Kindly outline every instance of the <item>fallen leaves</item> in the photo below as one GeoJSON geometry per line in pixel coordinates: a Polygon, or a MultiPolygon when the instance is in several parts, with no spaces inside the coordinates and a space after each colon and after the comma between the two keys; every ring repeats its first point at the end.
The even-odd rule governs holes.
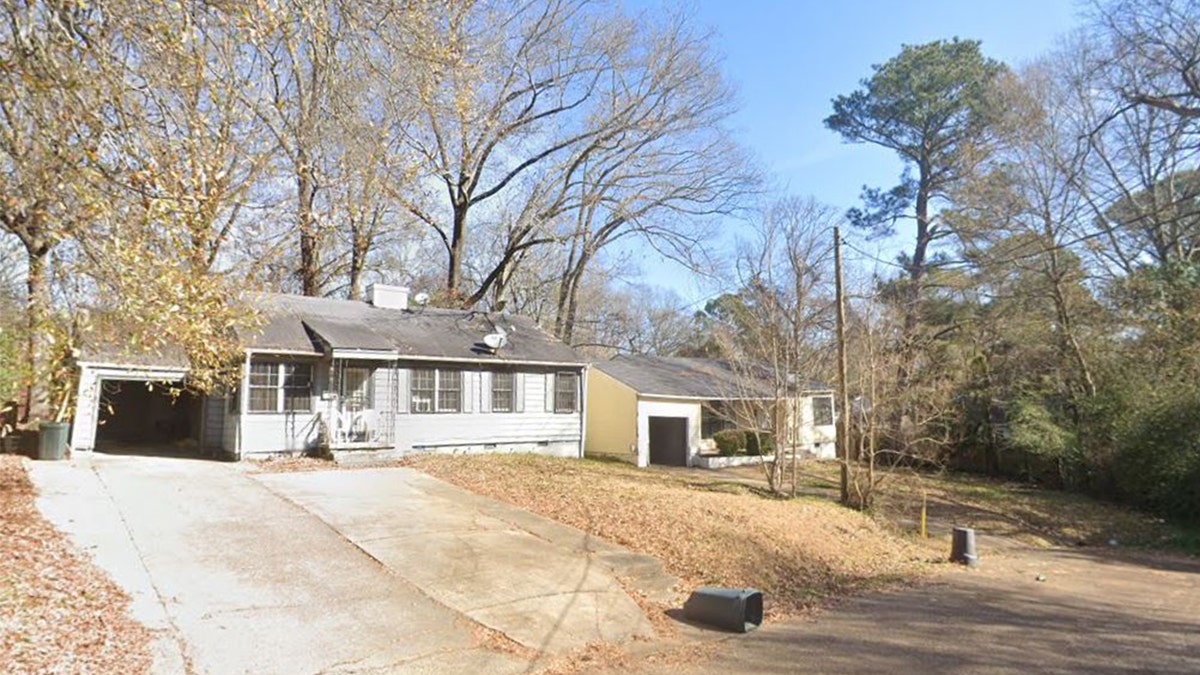
{"type": "Polygon", "coordinates": [[[893,535],[866,516],[818,499],[781,500],[761,497],[749,491],[705,490],[703,485],[663,472],[641,470],[613,463],[514,455],[434,456],[411,458],[409,465],[470,490],[502,500],[586,531],[633,550],[660,558],[668,571],[690,586],[709,585],[756,588],[765,592],[767,616],[775,619],[813,610],[836,598],[918,576],[925,567],[909,542],[893,535]]]}
{"type": "Polygon", "coordinates": [[[148,630],[127,615],[129,599],[117,585],[89,561],[39,514],[34,503],[36,494],[26,474],[23,457],[0,455],[0,668],[6,673],[144,673],[150,665],[148,630]]]}

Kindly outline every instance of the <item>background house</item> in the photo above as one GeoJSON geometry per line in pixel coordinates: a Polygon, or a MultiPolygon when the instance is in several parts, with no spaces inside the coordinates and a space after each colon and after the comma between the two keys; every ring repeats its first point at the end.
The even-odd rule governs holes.
{"type": "Polygon", "coordinates": [[[256,301],[266,320],[259,332],[244,339],[246,356],[237,389],[218,395],[183,394],[173,399],[166,390],[183,384],[188,369],[181,355],[133,358],[94,352],[80,359],[80,382],[71,445],[76,450],[134,445],[212,449],[236,458],[327,447],[333,451],[454,452],[528,452],[573,457],[582,455],[585,363],[573,350],[523,317],[408,306],[408,289],[374,285],[366,302],[263,293],[256,301]]]}
{"type": "MultiPolygon", "coordinates": [[[[700,453],[705,441],[722,429],[747,426],[746,415],[772,407],[774,395],[762,381],[734,370],[725,362],[709,359],[622,355],[593,365],[587,376],[586,454],[616,456],[635,461],[639,467],[651,464],[691,466],[700,453]]],[[[832,389],[822,384],[810,383],[795,387],[785,403],[787,417],[785,438],[776,439],[790,448],[824,458],[834,458],[835,431],[832,389]]]]}

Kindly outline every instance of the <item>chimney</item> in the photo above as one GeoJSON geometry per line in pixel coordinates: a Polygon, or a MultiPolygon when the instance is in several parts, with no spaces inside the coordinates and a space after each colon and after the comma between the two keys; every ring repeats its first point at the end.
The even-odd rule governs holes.
{"type": "Polygon", "coordinates": [[[374,306],[380,308],[408,310],[409,287],[380,284],[371,284],[367,289],[367,301],[374,306]]]}

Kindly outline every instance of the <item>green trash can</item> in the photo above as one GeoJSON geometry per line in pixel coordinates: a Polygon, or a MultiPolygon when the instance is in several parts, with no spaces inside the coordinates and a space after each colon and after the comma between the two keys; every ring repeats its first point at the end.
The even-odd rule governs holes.
{"type": "Polygon", "coordinates": [[[744,633],[755,629],[762,623],[763,607],[763,597],[761,592],[751,588],[741,589],[714,587],[700,587],[695,590],[684,604],[684,615],[688,620],[721,628],[730,631],[744,633]]]}
{"type": "Polygon", "coordinates": [[[68,442],[69,423],[61,422],[52,422],[39,424],[37,459],[42,460],[60,460],[64,459],[68,442]]]}

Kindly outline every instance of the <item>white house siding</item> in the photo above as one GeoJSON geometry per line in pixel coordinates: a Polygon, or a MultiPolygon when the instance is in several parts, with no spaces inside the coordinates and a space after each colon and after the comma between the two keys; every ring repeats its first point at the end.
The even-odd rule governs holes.
{"type": "MultiPolygon", "coordinates": [[[[313,450],[318,447],[320,436],[320,412],[323,406],[320,397],[321,393],[327,391],[330,385],[330,372],[328,359],[314,363],[313,374],[313,398],[312,413],[279,413],[251,412],[247,410],[249,399],[246,379],[248,370],[244,371],[240,404],[241,414],[236,417],[238,421],[238,436],[237,443],[240,456],[289,452],[293,453],[313,450]]],[[[269,357],[273,360],[287,360],[286,357],[269,357]]]]}
{"type": "MultiPolygon", "coordinates": [[[[240,435],[240,415],[227,408],[221,446],[228,456],[236,457],[238,450],[238,443],[240,435]]],[[[230,404],[227,399],[227,406],[230,404]]]]}
{"type": "Polygon", "coordinates": [[[227,407],[227,399],[223,396],[206,396],[203,400],[203,424],[200,441],[203,446],[211,448],[223,448],[225,415],[227,407]]]}
{"type": "Polygon", "coordinates": [[[314,449],[318,446],[319,434],[318,415],[314,413],[247,413],[240,416],[241,422],[241,455],[286,452],[300,452],[314,449]]]}
{"type": "Polygon", "coordinates": [[[701,431],[701,403],[696,401],[686,401],[640,397],[637,406],[637,466],[642,467],[648,466],[650,459],[649,436],[649,417],[682,417],[688,419],[688,465],[691,466],[700,449],[701,431]]]}
{"type": "Polygon", "coordinates": [[[472,368],[463,368],[463,413],[408,413],[408,370],[401,379],[405,386],[401,391],[402,413],[397,415],[396,448],[403,452],[525,452],[577,458],[582,452],[582,411],[571,413],[556,413],[547,408],[546,385],[547,377],[544,371],[517,371],[518,412],[502,413],[490,411],[490,389],[488,371],[472,368]]]}
{"type": "MultiPolygon", "coordinates": [[[[802,450],[811,452],[820,459],[836,459],[836,425],[814,425],[813,406],[814,395],[806,395],[801,398],[800,403],[799,445],[802,450]]],[[[832,394],[817,394],[814,396],[832,396],[832,394]]]]}
{"type": "MultiPolygon", "coordinates": [[[[577,458],[582,453],[582,410],[568,414],[554,412],[547,391],[548,369],[530,369],[516,372],[517,412],[504,413],[490,412],[490,370],[480,366],[441,364],[404,365],[397,373],[395,392],[389,386],[383,363],[375,379],[376,406],[389,397],[396,405],[394,448],[401,452],[525,452],[577,458]],[[462,413],[411,413],[409,388],[412,368],[437,366],[461,369],[463,378],[462,413]]],[[[323,363],[315,369],[313,414],[246,413],[228,417],[225,426],[228,437],[231,427],[240,431],[241,456],[269,453],[306,451],[316,448],[319,442],[321,413],[328,415],[337,403],[332,400],[322,400],[322,393],[332,386],[327,365],[323,363]]],[[[234,440],[227,438],[228,447],[234,447],[234,440]]]]}

